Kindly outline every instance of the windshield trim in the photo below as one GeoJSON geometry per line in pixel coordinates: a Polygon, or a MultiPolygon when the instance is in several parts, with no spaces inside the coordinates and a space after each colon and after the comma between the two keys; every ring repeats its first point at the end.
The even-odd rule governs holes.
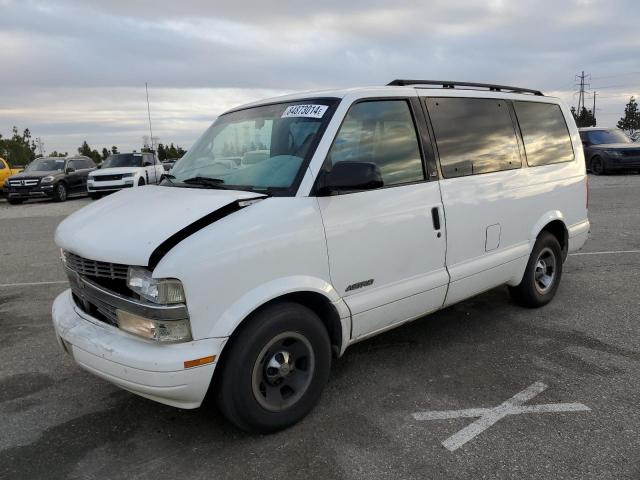
{"type": "MultiPolygon", "coordinates": [[[[322,102],[329,107],[322,119],[316,135],[300,165],[298,172],[289,187],[270,187],[264,188],[238,189],[238,191],[245,191],[260,194],[282,197],[294,197],[297,193],[311,161],[321,140],[324,136],[326,130],[342,99],[338,97],[309,97],[307,98],[279,99],[269,102],[250,105],[229,110],[219,116],[207,130],[221,118],[226,115],[243,111],[267,106],[287,104],[287,105],[306,104],[312,102],[322,102]]],[[[163,183],[161,185],[170,187],[187,188],[206,188],[208,187],[195,184],[184,184],[178,181],[163,183]]]]}

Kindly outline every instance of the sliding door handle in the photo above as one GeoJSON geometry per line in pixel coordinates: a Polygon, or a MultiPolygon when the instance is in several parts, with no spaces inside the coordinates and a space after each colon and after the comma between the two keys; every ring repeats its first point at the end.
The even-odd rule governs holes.
{"type": "Polygon", "coordinates": [[[439,231],[441,228],[440,216],[438,207],[433,207],[431,210],[433,224],[434,230],[439,231]]]}

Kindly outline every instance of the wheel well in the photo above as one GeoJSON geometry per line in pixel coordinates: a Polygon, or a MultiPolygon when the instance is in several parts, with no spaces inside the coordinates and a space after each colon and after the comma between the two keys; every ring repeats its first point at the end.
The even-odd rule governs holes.
{"type": "Polygon", "coordinates": [[[313,311],[322,321],[329,335],[330,341],[335,354],[340,351],[342,340],[342,326],[339,315],[336,309],[332,304],[331,301],[321,294],[313,292],[294,292],[276,298],[259,307],[259,309],[271,304],[286,301],[291,301],[305,306],[313,311]]]}
{"type": "MultiPolygon", "coordinates": [[[[342,343],[342,326],[338,312],[329,299],[318,293],[305,291],[289,293],[273,299],[256,308],[241,321],[235,329],[231,336],[224,346],[219,356],[220,362],[224,363],[225,351],[235,337],[242,329],[243,324],[254,314],[266,306],[281,302],[295,302],[310,308],[322,321],[329,335],[333,353],[337,357],[341,349],[342,343]]],[[[222,369],[219,366],[214,372],[210,387],[216,385],[222,369]]]]}
{"type": "Polygon", "coordinates": [[[562,252],[563,260],[565,260],[568,252],[568,232],[566,227],[564,223],[560,220],[554,220],[546,225],[540,232],[546,231],[554,235],[557,239],[560,244],[562,252]]]}

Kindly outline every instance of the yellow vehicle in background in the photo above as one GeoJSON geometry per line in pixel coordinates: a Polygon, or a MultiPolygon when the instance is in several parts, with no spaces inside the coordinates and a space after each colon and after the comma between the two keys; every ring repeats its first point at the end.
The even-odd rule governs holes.
{"type": "Polygon", "coordinates": [[[0,156],[0,193],[7,179],[11,176],[21,172],[24,169],[12,169],[7,161],[0,156]]]}

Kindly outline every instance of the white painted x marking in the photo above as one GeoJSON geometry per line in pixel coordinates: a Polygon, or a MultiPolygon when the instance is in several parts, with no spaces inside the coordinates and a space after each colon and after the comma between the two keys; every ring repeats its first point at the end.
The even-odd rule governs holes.
{"type": "Polygon", "coordinates": [[[545,390],[548,386],[541,382],[536,382],[530,386],[494,408],[474,408],[461,410],[416,412],[412,416],[417,420],[437,420],[461,418],[479,418],[468,426],[441,442],[449,451],[454,451],[462,446],[506,416],[511,415],[530,413],[543,413],[589,411],[589,407],[580,403],[564,403],[529,405],[523,405],[523,403],[530,400],[545,390]]]}

